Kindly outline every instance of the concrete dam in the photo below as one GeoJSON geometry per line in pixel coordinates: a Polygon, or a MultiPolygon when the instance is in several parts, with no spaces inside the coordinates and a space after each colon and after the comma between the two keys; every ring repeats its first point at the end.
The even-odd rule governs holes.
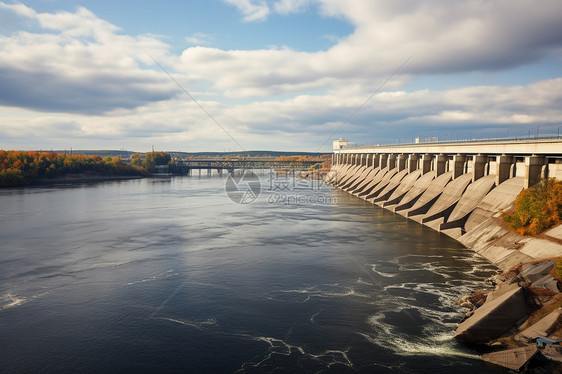
{"type": "Polygon", "coordinates": [[[491,218],[510,206],[521,191],[537,183],[543,178],[552,177],[562,180],[562,140],[557,138],[538,139],[424,143],[418,144],[349,148],[335,141],[331,171],[325,177],[326,182],[360,198],[441,232],[458,240],[476,231],[491,218]]]}

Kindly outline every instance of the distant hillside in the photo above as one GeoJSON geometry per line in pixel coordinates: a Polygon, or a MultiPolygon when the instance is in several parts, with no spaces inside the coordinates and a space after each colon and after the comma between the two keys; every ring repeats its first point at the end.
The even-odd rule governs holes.
{"type": "Polygon", "coordinates": [[[122,150],[71,150],[73,151],[67,150],[53,150],[53,152],[60,154],[65,154],[84,155],[88,156],[99,155],[103,157],[108,156],[123,156],[127,157],[137,152],[122,150]]]}
{"type": "Polygon", "coordinates": [[[256,157],[261,156],[273,156],[271,157],[288,156],[300,155],[319,156],[327,153],[303,152],[294,152],[272,151],[267,151],[263,150],[263,151],[232,152],[174,152],[172,151],[166,152],[172,156],[179,157],[193,156],[197,157],[200,156],[231,156],[235,157],[246,156],[256,157]]]}
{"type": "MultiPolygon", "coordinates": [[[[186,152],[164,151],[173,157],[183,158],[189,156],[196,156],[194,157],[203,156],[248,156],[254,157],[261,156],[273,156],[271,157],[287,156],[302,155],[319,156],[327,153],[309,152],[294,152],[272,151],[268,151],[263,150],[263,151],[232,152],[186,152]]],[[[72,150],[72,154],[89,155],[99,155],[103,157],[108,156],[122,156],[127,157],[135,153],[149,153],[147,152],[139,152],[120,150],[72,150]]],[[[55,150],[54,153],[65,153],[70,154],[70,150],[55,150]]]]}

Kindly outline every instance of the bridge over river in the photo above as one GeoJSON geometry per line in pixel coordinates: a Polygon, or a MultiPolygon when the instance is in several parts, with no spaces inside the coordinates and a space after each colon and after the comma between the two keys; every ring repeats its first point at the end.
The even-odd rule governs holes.
{"type": "Polygon", "coordinates": [[[292,160],[288,161],[268,158],[255,158],[228,159],[222,158],[213,158],[182,160],[177,160],[171,168],[171,171],[182,174],[191,174],[192,170],[206,170],[210,174],[212,170],[216,170],[219,174],[225,171],[230,173],[235,170],[254,169],[265,169],[284,170],[290,172],[306,170],[321,161],[296,161],[292,160]]]}

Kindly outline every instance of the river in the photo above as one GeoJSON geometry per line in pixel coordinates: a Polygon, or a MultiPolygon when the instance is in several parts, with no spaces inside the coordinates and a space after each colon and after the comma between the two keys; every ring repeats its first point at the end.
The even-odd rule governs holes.
{"type": "Polygon", "coordinates": [[[59,185],[0,190],[0,372],[17,373],[46,372],[96,372],[257,373],[267,372],[384,373],[482,373],[488,370],[474,352],[451,338],[465,311],[455,305],[457,298],[482,285],[485,278],[495,273],[495,268],[450,238],[335,189],[261,174],[261,193],[252,203],[234,203],[225,191],[226,176],[155,178],[91,184],[59,185]]]}

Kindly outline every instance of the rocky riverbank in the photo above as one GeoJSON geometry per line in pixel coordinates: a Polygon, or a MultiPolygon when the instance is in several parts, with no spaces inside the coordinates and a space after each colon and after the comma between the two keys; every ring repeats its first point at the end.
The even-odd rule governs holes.
{"type": "Polygon", "coordinates": [[[555,342],[562,339],[562,285],[560,281],[562,276],[562,225],[555,227],[536,237],[527,237],[519,235],[508,228],[497,214],[485,220],[456,240],[497,266],[503,272],[487,280],[481,289],[461,298],[457,304],[468,309],[465,320],[460,323],[454,338],[467,343],[476,344],[479,351],[483,352],[482,360],[512,370],[534,373],[562,372],[562,346],[557,344],[542,344],[544,338],[555,342]]]}
{"type": "Polygon", "coordinates": [[[488,288],[478,290],[460,299],[457,304],[469,309],[466,319],[459,325],[454,338],[467,343],[477,343],[485,353],[482,357],[484,361],[513,370],[527,370],[527,372],[562,372],[562,346],[557,343],[562,337],[562,298],[560,278],[562,274],[562,260],[545,260],[521,264],[487,280],[488,288]]]}

